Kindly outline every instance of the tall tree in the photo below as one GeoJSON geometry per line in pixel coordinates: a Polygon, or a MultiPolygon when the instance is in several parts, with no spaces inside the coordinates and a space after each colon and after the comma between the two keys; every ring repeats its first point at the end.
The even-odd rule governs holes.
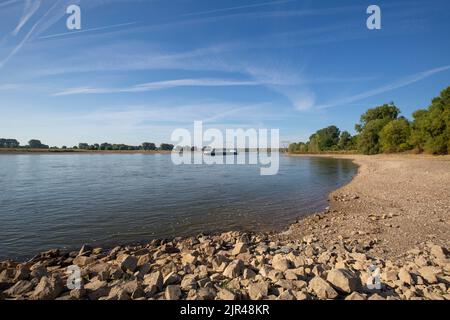
{"type": "Polygon", "coordinates": [[[358,150],[365,154],[375,154],[380,152],[380,147],[379,142],[381,129],[391,121],[396,120],[400,112],[400,110],[392,103],[386,104],[370,109],[363,114],[360,119],[360,124],[355,125],[355,129],[360,133],[358,139],[358,150]]]}

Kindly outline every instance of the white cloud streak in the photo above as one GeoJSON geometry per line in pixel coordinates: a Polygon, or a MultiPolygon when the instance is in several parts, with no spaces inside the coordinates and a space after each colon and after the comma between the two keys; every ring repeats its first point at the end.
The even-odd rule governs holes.
{"type": "Polygon", "coordinates": [[[183,16],[197,16],[211,14],[221,12],[226,12],[244,9],[259,7],[266,6],[282,4],[287,3],[293,2],[296,0],[283,0],[279,1],[274,1],[261,3],[246,5],[216,9],[209,10],[184,14],[180,15],[183,16]]]}
{"type": "Polygon", "coordinates": [[[371,90],[358,94],[334,101],[316,106],[317,109],[324,109],[349,104],[358,101],[403,87],[407,86],[439,73],[444,72],[450,69],[450,65],[435,68],[408,76],[387,85],[371,90]]]}
{"type": "Polygon", "coordinates": [[[255,86],[261,84],[254,81],[236,80],[214,79],[177,79],[175,80],[160,81],[140,84],[129,87],[117,88],[88,88],[90,87],[74,88],[68,89],[54,94],[54,96],[62,96],[80,94],[97,94],[120,93],[131,93],[151,91],[167,89],[179,87],[208,87],[231,86],[255,86]]]}
{"type": "Polygon", "coordinates": [[[23,13],[16,27],[13,32],[14,37],[15,36],[19,33],[22,28],[34,14],[39,8],[41,4],[41,0],[26,0],[23,13]]]}

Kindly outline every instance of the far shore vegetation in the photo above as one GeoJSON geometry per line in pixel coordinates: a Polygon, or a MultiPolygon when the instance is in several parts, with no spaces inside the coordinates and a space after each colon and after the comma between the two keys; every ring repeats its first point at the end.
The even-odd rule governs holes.
{"type": "Polygon", "coordinates": [[[0,138],[0,151],[31,152],[87,152],[91,151],[108,152],[156,152],[161,151],[163,152],[170,151],[175,147],[171,144],[163,143],[158,146],[155,143],[145,142],[138,146],[135,146],[123,144],[115,144],[107,143],[97,144],[79,143],[78,146],[69,147],[65,146],[59,147],[50,147],[44,144],[39,140],[35,139],[30,140],[27,145],[21,146],[19,141],[15,139],[8,139],[0,138]]]}
{"type": "MultiPolygon", "coordinates": [[[[333,125],[320,129],[310,136],[307,142],[290,143],[287,150],[289,153],[308,154],[339,153],[366,154],[370,155],[382,153],[397,153],[401,152],[424,153],[439,155],[450,154],[450,86],[441,92],[440,96],[434,98],[428,108],[414,111],[412,121],[400,115],[401,111],[394,103],[385,104],[368,110],[360,117],[360,123],[355,125],[356,134],[352,135],[347,131],[342,131],[337,127],[333,125]]],[[[23,146],[15,139],[0,138],[0,152],[134,152],[168,152],[174,149],[174,144],[163,143],[158,146],[154,143],[145,142],[138,146],[119,144],[103,143],[97,144],[80,143],[76,146],[51,147],[36,139],[30,140],[27,145],[23,146]]],[[[194,147],[186,146],[180,150],[197,151],[194,147]]]]}
{"type": "Polygon", "coordinates": [[[400,111],[393,102],[367,110],[360,118],[360,123],[355,125],[356,134],[352,136],[348,131],[342,131],[334,125],[321,129],[312,134],[307,142],[291,143],[288,149],[290,153],[354,153],[369,154],[409,152],[442,155],[450,153],[450,86],[441,92],[440,96],[433,99],[431,105],[427,108],[414,111],[412,121],[400,115],[400,111]]]}

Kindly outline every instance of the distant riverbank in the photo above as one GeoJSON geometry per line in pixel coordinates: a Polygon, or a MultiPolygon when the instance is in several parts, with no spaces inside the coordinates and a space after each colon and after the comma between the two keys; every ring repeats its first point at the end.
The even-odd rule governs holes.
{"type": "Polygon", "coordinates": [[[25,148],[19,148],[15,149],[5,148],[0,148],[0,154],[27,154],[31,153],[54,154],[69,154],[73,153],[82,154],[166,154],[171,153],[171,151],[161,150],[95,150],[73,149],[47,149],[25,148]]]}

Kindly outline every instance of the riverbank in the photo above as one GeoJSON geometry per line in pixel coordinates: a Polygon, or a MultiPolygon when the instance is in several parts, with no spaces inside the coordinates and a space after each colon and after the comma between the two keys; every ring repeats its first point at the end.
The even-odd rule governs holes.
{"type": "Polygon", "coordinates": [[[329,199],[331,208],[325,213],[306,217],[299,223],[293,224],[289,230],[290,238],[297,239],[300,235],[315,232],[321,242],[330,243],[340,238],[352,238],[362,242],[368,242],[377,239],[377,245],[369,252],[385,258],[395,258],[418,244],[431,241],[444,246],[449,246],[450,239],[450,156],[408,155],[377,155],[373,156],[353,155],[330,155],[335,158],[351,159],[359,166],[358,173],[350,183],[331,193],[329,199]]]}
{"type": "Polygon", "coordinates": [[[172,151],[160,150],[95,150],[73,149],[42,149],[24,148],[12,149],[4,148],[0,148],[0,154],[61,154],[168,154],[172,151]]]}
{"type": "Polygon", "coordinates": [[[448,259],[450,196],[450,161],[449,157],[403,156],[363,156],[347,155],[359,165],[358,173],[351,183],[330,194],[330,208],[324,212],[304,218],[282,233],[252,233],[234,232],[168,240],[154,240],[147,244],[136,246],[120,246],[110,250],[86,246],[75,252],[63,252],[52,250],[38,255],[27,263],[8,261],[0,263],[0,297],[6,299],[279,299],[450,299],[450,264],[448,259]],[[79,266],[83,283],[81,289],[67,289],[67,266],[79,266]],[[379,268],[381,275],[380,289],[367,286],[370,268],[379,268]]]}

